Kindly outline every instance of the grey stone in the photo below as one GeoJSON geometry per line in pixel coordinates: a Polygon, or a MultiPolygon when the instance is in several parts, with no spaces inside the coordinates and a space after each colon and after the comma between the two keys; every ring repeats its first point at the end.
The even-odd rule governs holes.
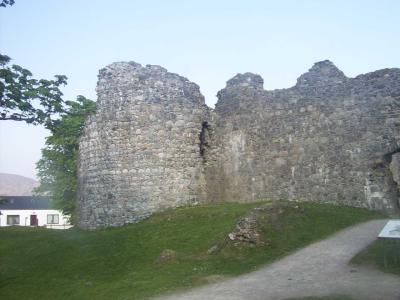
{"type": "Polygon", "coordinates": [[[78,182],[77,224],[83,228],[92,229],[136,222],[166,208],[216,201],[300,200],[329,202],[380,210],[393,214],[399,212],[399,159],[397,154],[400,150],[400,69],[385,69],[349,78],[328,60],[315,64],[308,72],[300,76],[295,87],[270,91],[263,90],[263,78],[253,73],[239,74],[227,82],[227,86],[219,92],[215,110],[208,108],[196,84],[159,66],[145,66],[132,62],[113,63],[100,71],[97,89],[98,97],[98,112],[87,120],[80,142],[78,182]]]}
{"type": "Polygon", "coordinates": [[[164,249],[160,254],[156,261],[156,264],[161,264],[172,261],[172,260],[176,259],[177,255],[177,252],[173,250],[169,249],[164,249]]]}

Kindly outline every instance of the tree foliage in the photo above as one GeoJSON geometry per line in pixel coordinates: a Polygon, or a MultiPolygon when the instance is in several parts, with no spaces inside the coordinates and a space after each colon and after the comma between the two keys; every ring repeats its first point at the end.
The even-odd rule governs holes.
{"type": "Polygon", "coordinates": [[[12,6],[15,2],[15,0],[1,0],[0,5],[0,7],[6,7],[7,5],[12,6]]]}
{"type": "Polygon", "coordinates": [[[96,108],[95,102],[82,96],[78,96],[76,101],[66,101],[66,109],[59,119],[53,121],[48,128],[52,134],[46,138],[46,145],[42,152],[42,158],[37,162],[38,176],[40,180],[40,185],[35,192],[50,194],[57,208],[62,210],[66,214],[71,215],[73,221],[77,189],[77,163],[79,146],[78,141],[83,129],[85,120],[87,116],[94,113],[96,108]]]}
{"type": "Polygon", "coordinates": [[[29,70],[17,65],[9,65],[10,57],[0,54],[0,120],[5,120],[24,121],[33,125],[41,124],[50,125],[53,120],[52,118],[58,114],[64,111],[63,107],[64,103],[62,97],[63,95],[59,88],[67,83],[67,77],[63,75],[56,75],[54,80],[39,79],[39,80],[32,78],[32,74],[29,70]]]}

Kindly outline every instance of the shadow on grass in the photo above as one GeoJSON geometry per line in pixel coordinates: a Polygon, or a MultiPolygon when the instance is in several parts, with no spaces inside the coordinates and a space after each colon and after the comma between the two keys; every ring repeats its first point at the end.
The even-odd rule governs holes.
{"type": "Polygon", "coordinates": [[[384,272],[400,275],[400,239],[378,239],[370,245],[365,249],[352,258],[351,263],[353,264],[367,266],[376,268],[384,272]]]}

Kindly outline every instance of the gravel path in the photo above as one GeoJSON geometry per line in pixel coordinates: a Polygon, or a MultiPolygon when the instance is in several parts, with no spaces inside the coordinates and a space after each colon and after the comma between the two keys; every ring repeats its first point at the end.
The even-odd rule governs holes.
{"type": "Polygon", "coordinates": [[[194,300],[216,300],[225,299],[234,300],[238,299],[255,300],[261,300],[284,299],[292,297],[319,296],[334,294],[344,294],[360,300],[400,300],[400,277],[361,267],[348,266],[348,262],[351,258],[373,241],[374,241],[387,220],[376,220],[360,224],[341,231],[330,237],[300,250],[272,264],[253,272],[218,283],[198,288],[179,294],[157,298],[161,300],[177,300],[181,299],[194,300]]]}

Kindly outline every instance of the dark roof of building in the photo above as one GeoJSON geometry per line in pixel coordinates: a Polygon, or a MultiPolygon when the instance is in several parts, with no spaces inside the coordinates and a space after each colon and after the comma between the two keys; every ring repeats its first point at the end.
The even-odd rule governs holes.
{"type": "Polygon", "coordinates": [[[51,202],[49,197],[45,197],[39,196],[41,197],[29,196],[0,196],[0,210],[20,210],[33,209],[37,210],[42,209],[52,209],[51,202]]]}

